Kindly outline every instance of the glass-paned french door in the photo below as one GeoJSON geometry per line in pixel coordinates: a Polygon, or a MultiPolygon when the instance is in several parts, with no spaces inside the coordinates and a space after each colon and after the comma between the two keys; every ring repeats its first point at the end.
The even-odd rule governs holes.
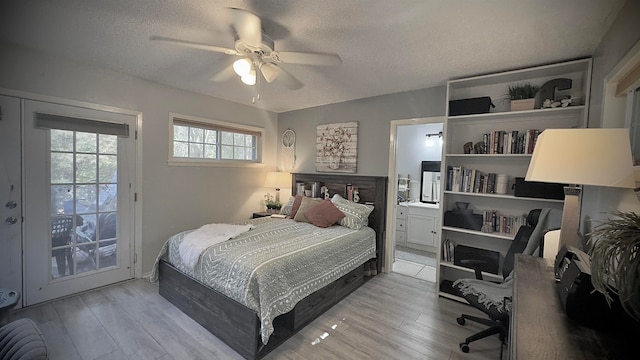
{"type": "Polygon", "coordinates": [[[24,153],[24,188],[25,306],[131,278],[133,274],[132,262],[134,189],[135,163],[135,137],[129,135],[129,129],[135,129],[135,116],[57,104],[25,100],[23,109],[24,153]]]}
{"type": "Polygon", "coordinates": [[[93,271],[117,265],[117,194],[118,190],[117,177],[118,152],[116,135],[82,132],[66,130],[50,129],[50,157],[51,169],[50,174],[51,198],[52,250],[51,277],[55,278],[93,271]]]}

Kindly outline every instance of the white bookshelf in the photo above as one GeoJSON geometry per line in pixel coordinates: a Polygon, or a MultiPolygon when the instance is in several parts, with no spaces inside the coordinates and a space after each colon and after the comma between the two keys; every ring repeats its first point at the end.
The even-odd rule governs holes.
{"type": "MultiPolygon", "coordinates": [[[[503,259],[515,235],[496,232],[487,232],[444,226],[444,215],[446,211],[454,209],[456,202],[467,202],[474,213],[481,214],[486,210],[495,210],[502,216],[520,216],[528,213],[531,209],[548,207],[562,210],[563,200],[514,196],[513,186],[516,177],[525,177],[532,154],[464,154],[463,145],[468,142],[476,143],[483,140],[483,134],[499,130],[525,132],[530,129],[565,128],[577,128],[586,126],[588,115],[588,105],[592,63],[591,58],[572,61],[448,81],[447,87],[447,116],[444,128],[444,141],[442,171],[444,185],[447,180],[447,168],[452,167],[461,167],[485,173],[507,174],[509,179],[508,192],[504,194],[452,191],[443,186],[442,203],[442,222],[437,274],[438,283],[474,276],[473,270],[442,259],[442,241],[449,239],[457,245],[465,245],[500,252],[499,274],[486,273],[488,280],[501,280],[503,259]],[[572,80],[572,88],[556,94],[571,95],[573,103],[568,107],[510,112],[509,103],[505,98],[508,86],[525,82],[541,86],[546,82],[558,78],[568,78],[572,80]],[[489,113],[468,115],[448,116],[449,101],[483,96],[490,96],[495,106],[489,113]]],[[[460,300],[458,296],[440,291],[440,296],[460,300]]]]}

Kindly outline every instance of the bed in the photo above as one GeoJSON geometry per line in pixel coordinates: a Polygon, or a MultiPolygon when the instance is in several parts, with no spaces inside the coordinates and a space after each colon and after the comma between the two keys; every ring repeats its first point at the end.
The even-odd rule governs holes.
{"type": "Polygon", "coordinates": [[[181,260],[178,248],[182,240],[190,231],[177,234],[166,242],[157,262],[157,275],[160,285],[160,294],[247,359],[259,359],[272,350],[366,281],[364,274],[364,264],[373,264],[373,258],[379,271],[382,265],[387,178],[381,177],[329,175],[322,174],[292,174],[293,186],[298,182],[319,182],[328,187],[331,194],[344,194],[346,184],[357,186],[360,193],[361,201],[372,205],[374,209],[369,216],[368,226],[357,229],[336,225],[328,228],[318,228],[311,224],[288,219],[258,218],[239,223],[245,225],[250,224],[253,229],[230,240],[210,247],[203,253],[195,268],[190,268],[181,260]]]}

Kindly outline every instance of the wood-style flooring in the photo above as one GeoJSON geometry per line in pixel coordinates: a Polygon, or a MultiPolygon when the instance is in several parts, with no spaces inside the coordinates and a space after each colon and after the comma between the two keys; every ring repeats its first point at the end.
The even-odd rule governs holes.
{"type": "MultiPolygon", "coordinates": [[[[280,359],[318,360],[339,359],[479,359],[499,360],[501,344],[496,336],[470,344],[471,351],[467,354],[461,352],[458,345],[464,338],[482,329],[481,325],[470,323],[462,327],[455,322],[460,313],[482,314],[470,307],[454,301],[437,297],[434,283],[394,273],[377,275],[264,358],[269,360],[280,359]]],[[[52,360],[95,359],[103,360],[138,359],[186,360],[191,359],[242,359],[239,355],[159,295],[157,286],[144,279],[137,279],[14,312],[13,318],[28,317],[36,321],[45,336],[52,360]]]]}

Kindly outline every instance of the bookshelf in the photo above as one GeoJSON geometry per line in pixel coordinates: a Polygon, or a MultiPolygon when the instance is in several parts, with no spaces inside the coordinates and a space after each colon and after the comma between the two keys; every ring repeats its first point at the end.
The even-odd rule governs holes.
{"type": "Polygon", "coordinates": [[[516,177],[524,178],[531,158],[531,153],[535,145],[535,135],[549,128],[573,128],[586,126],[588,115],[588,104],[592,64],[591,58],[571,61],[472,77],[452,80],[447,83],[447,115],[444,127],[444,142],[442,167],[443,187],[441,206],[442,223],[437,272],[440,296],[457,300],[465,301],[447,291],[450,283],[461,278],[474,277],[474,270],[454,264],[454,260],[449,256],[445,259],[446,240],[456,245],[471,246],[500,253],[499,274],[485,274],[488,280],[502,280],[502,262],[517,229],[502,226],[495,229],[508,229],[512,232],[492,231],[485,223],[486,218],[482,218],[482,228],[464,228],[444,221],[446,212],[455,209],[457,202],[466,202],[470,211],[475,215],[496,214],[503,218],[520,218],[532,209],[548,207],[562,210],[563,200],[515,196],[513,187],[516,177]],[[556,96],[571,96],[573,102],[567,107],[561,107],[520,111],[510,111],[510,103],[506,96],[508,86],[526,82],[540,86],[548,81],[559,78],[571,79],[572,85],[570,89],[556,92],[556,96]],[[495,107],[489,113],[466,115],[449,116],[448,101],[479,97],[490,96],[495,107]],[[493,132],[495,141],[501,136],[502,143],[493,143],[491,151],[487,145],[479,154],[477,143],[490,139],[493,132]],[[469,178],[458,177],[460,184],[454,185],[450,176],[453,168],[469,178]],[[503,183],[506,175],[507,185],[501,187],[498,194],[495,182],[498,175],[503,183]],[[517,143],[519,135],[531,136],[522,144],[517,143]],[[468,145],[469,141],[473,146],[470,154],[468,145]]]}

